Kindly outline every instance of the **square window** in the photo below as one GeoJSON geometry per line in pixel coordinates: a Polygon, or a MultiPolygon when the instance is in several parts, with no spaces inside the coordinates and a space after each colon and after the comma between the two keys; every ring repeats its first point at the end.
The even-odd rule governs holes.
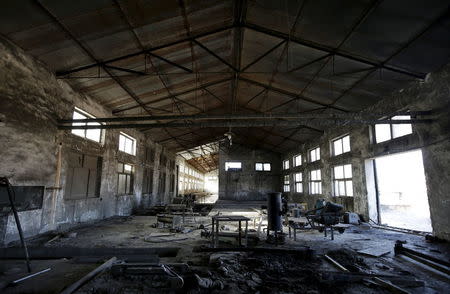
{"type": "Polygon", "coordinates": [[[310,158],[310,162],[312,162],[320,160],[320,147],[316,147],[318,148],[315,148],[309,151],[310,158]]]}
{"type": "MultiPolygon", "coordinates": [[[[102,134],[102,129],[98,128],[100,129],[75,129],[71,130],[71,133],[78,136],[94,141],[99,143],[101,142],[102,134]]],[[[84,119],[95,118],[95,117],[80,109],[75,107],[73,114],[73,119],[84,119]]],[[[77,123],[72,123],[73,126],[100,126],[100,123],[92,122],[87,122],[89,123],[84,122],[80,123],[81,122],[75,122],[77,123]]]]}
{"type": "Polygon", "coordinates": [[[332,155],[335,156],[345,153],[350,151],[350,137],[351,136],[347,135],[336,139],[332,141],[332,155]]]}
{"type": "Polygon", "coordinates": [[[126,134],[121,132],[119,135],[119,150],[123,152],[127,153],[131,155],[135,155],[136,153],[136,139],[126,134]]]}

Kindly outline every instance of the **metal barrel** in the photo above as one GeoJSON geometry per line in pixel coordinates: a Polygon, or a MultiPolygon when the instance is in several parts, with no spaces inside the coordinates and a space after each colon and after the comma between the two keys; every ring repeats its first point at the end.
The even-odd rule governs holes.
{"type": "Polygon", "coordinates": [[[268,213],[268,230],[277,231],[283,230],[282,229],[282,203],[281,192],[274,192],[272,193],[268,193],[268,203],[267,207],[268,213]]]}

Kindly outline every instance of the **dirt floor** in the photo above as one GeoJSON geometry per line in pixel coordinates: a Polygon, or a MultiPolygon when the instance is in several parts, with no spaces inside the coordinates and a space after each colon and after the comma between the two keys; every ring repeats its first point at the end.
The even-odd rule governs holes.
{"type": "MultiPolygon", "coordinates": [[[[350,226],[343,234],[335,233],[335,241],[315,230],[297,231],[297,241],[286,236],[285,244],[277,246],[265,243],[265,232],[257,233],[259,227],[264,228],[266,223],[265,218],[258,209],[261,203],[245,203],[220,202],[205,216],[187,216],[182,231],[167,228],[155,227],[156,216],[140,215],[113,218],[90,224],[85,224],[62,234],[48,234],[28,240],[30,246],[97,248],[150,248],[179,247],[177,256],[159,258],[159,262],[176,273],[168,276],[147,273],[148,269],[143,265],[127,268],[130,272],[118,272],[112,269],[104,272],[78,289],[76,293],[307,293],[390,293],[388,289],[374,283],[375,276],[387,280],[411,293],[450,293],[450,277],[422,265],[407,257],[394,255],[394,245],[397,240],[406,242],[403,246],[449,261],[450,245],[446,243],[430,243],[420,236],[372,228],[368,226],[350,226]],[[266,248],[255,252],[206,252],[202,249],[210,246],[210,239],[201,236],[211,225],[211,216],[218,213],[248,216],[251,220],[249,226],[252,235],[250,247],[266,248]],[[343,273],[324,258],[325,253],[348,269],[350,273],[343,273]],[[361,249],[387,253],[379,257],[371,257],[358,253],[361,249]],[[174,289],[169,287],[179,287],[180,276],[183,282],[182,288],[174,289]],[[313,254],[306,254],[308,248],[313,250],[313,254]],[[260,238],[257,243],[253,237],[260,238]]],[[[12,286],[7,286],[9,282],[27,275],[23,260],[1,260],[0,265],[0,289],[0,293],[58,293],[99,265],[79,258],[64,259],[32,260],[33,272],[48,268],[52,270],[12,286]]],[[[220,247],[236,247],[236,239],[232,237],[221,237],[220,247]]],[[[233,223],[224,223],[223,232],[233,233],[238,229],[233,223]]]]}

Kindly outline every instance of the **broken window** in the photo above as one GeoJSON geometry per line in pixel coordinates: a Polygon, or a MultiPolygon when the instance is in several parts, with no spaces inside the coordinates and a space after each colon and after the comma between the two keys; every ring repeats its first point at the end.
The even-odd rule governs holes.
{"type": "Polygon", "coordinates": [[[341,165],[333,167],[333,190],[334,196],[353,196],[352,173],[352,168],[351,164],[347,164],[345,165],[341,165]]]}
{"type": "Polygon", "coordinates": [[[350,151],[350,137],[351,136],[347,135],[336,139],[332,141],[332,152],[333,156],[336,156],[350,151]]]}
{"type": "Polygon", "coordinates": [[[284,177],[284,181],[283,190],[285,192],[290,192],[290,182],[289,175],[285,175],[284,177]]]}
{"type": "MultiPolygon", "coordinates": [[[[76,135],[96,142],[101,142],[102,134],[102,130],[100,129],[73,129],[71,132],[76,135]]],[[[95,117],[80,109],[75,107],[73,114],[73,119],[82,119],[95,118],[95,117]]],[[[72,123],[73,126],[84,126],[88,125],[89,126],[93,126],[100,125],[100,123],[94,122],[90,122],[86,123],[72,123]]]]}
{"type": "Polygon", "coordinates": [[[300,171],[299,173],[295,173],[294,176],[295,192],[299,193],[303,193],[303,187],[302,174],[300,171]]]}
{"type": "Polygon", "coordinates": [[[258,171],[271,171],[271,164],[269,163],[255,163],[255,170],[258,171]]]}
{"type": "Polygon", "coordinates": [[[309,151],[309,158],[310,162],[312,162],[320,160],[320,147],[317,147],[309,151]]]}
{"type": "Polygon", "coordinates": [[[315,170],[310,171],[310,175],[309,190],[310,194],[322,194],[322,189],[321,174],[321,170],[319,169],[315,170]]]}
{"type": "Polygon", "coordinates": [[[152,193],[153,185],[153,169],[149,168],[144,168],[143,184],[142,191],[143,194],[148,194],[152,193]]]}
{"type": "MultiPolygon", "coordinates": [[[[376,143],[380,143],[386,141],[403,136],[410,134],[412,134],[412,124],[392,124],[386,123],[388,124],[375,124],[375,137],[376,143]]],[[[390,118],[392,120],[410,120],[412,116],[408,115],[398,115],[390,118]]]]}
{"type": "Polygon", "coordinates": [[[285,170],[289,169],[289,160],[287,159],[288,160],[284,160],[283,163],[283,169],[285,170]]]}
{"type": "Polygon", "coordinates": [[[293,161],[294,167],[302,165],[302,157],[299,153],[299,155],[295,155],[293,158],[293,161]]]}
{"type": "Polygon", "coordinates": [[[232,170],[238,171],[242,170],[242,163],[240,162],[225,162],[225,171],[232,170]]]}
{"type": "Polygon", "coordinates": [[[67,199],[83,199],[91,197],[99,197],[101,180],[102,164],[102,157],[93,156],[71,152],[69,155],[68,162],[67,177],[64,198],[67,199]]]}
{"type": "Polygon", "coordinates": [[[135,155],[136,153],[136,139],[126,134],[121,132],[119,135],[119,151],[121,151],[127,153],[131,155],[135,155]]]}
{"type": "Polygon", "coordinates": [[[129,164],[122,163],[118,163],[118,195],[128,195],[133,193],[134,175],[134,166],[129,164]]]}

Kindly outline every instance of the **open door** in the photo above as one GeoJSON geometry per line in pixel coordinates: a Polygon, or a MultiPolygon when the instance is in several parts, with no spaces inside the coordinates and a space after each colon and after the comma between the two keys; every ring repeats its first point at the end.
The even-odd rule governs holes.
{"type": "Polygon", "coordinates": [[[377,205],[378,216],[378,220],[383,224],[395,227],[430,232],[432,231],[425,177],[421,150],[414,150],[414,151],[379,157],[374,160],[374,168],[376,201],[369,201],[369,211],[373,209],[373,204],[377,205]]]}

